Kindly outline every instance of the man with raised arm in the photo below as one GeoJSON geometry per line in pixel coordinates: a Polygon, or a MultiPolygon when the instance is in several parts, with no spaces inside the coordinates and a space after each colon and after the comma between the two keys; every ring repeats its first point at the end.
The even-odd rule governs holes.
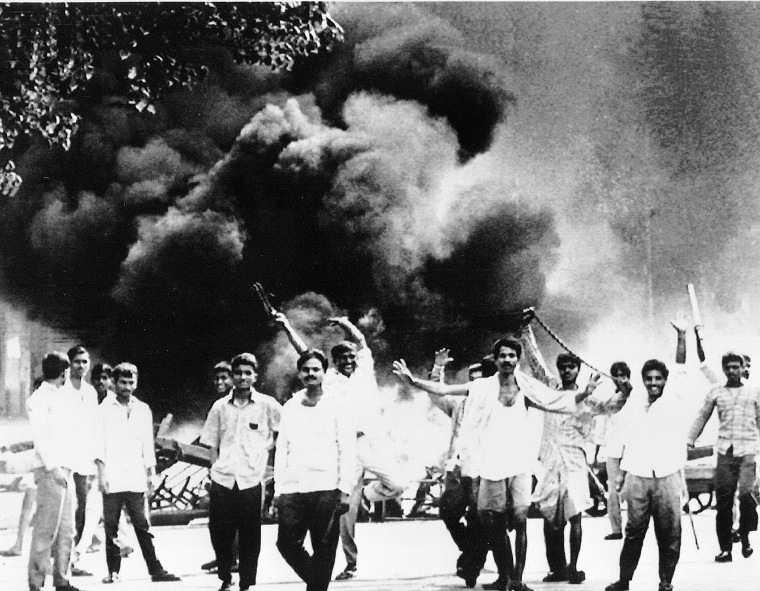
{"type": "Polygon", "coordinates": [[[515,339],[504,338],[496,341],[492,351],[498,372],[492,377],[477,379],[467,384],[447,385],[414,377],[403,360],[394,362],[394,372],[402,381],[435,395],[465,395],[469,397],[462,420],[459,448],[460,459],[471,463],[473,473],[479,476],[477,507],[481,525],[497,566],[499,575],[495,583],[484,585],[485,589],[526,591],[528,587],[521,581],[527,550],[526,518],[530,504],[533,463],[535,454],[525,453],[525,442],[534,439],[527,411],[531,407],[551,412],[572,412],[575,408],[575,394],[555,391],[518,370],[517,365],[522,352],[522,344],[515,339]],[[508,517],[515,530],[516,559],[514,563],[507,530],[508,517]],[[506,453],[492,453],[503,449],[506,453]]]}
{"type": "Polygon", "coordinates": [[[678,382],[685,372],[686,346],[685,338],[687,323],[684,316],[680,315],[676,320],[671,322],[678,336],[676,355],[677,376],[669,379],[669,370],[662,361],[651,359],[644,363],[641,374],[648,395],[644,400],[630,400],[621,411],[624,424],[618,432],[619,438],[613,445],[620,447],[620,452],[610,454],[612,458],[621,457],[616,487],[626,501],[628,508],[624,542],[620,557],[620,579],[606,587],[606,591],[627,591],[639,561],[650,518],[654,521],[659,553],[659,591],[671,591],[673,576],[680,556],[681,534],[681,510],[682,470],[686,461],[685,441],[690,420],[686,385],[678,382]]]}
{"type": "Polygon", "coordinates": [[[722,357],[722,367],[727,382],[714,385],[706,396],[705,401],[688,434],[687,444],[692,448],[716,407],[719,419],[719,428],[716,449],[718,455],[714,479],[716,498],[716,530],[720,552],[715,558],[715,562],[730,562],[732,558],[732,513],[735,492],[739,492],[739,534],[744,558],[749,557],[753,552],[749,540],[749,531],[757,531],[758,521],[756,503],[753,495],[756,467],[755,457],[760,449],[760,388],[743,383],[744,359],[741,355],[729,352],[722,357]]]}
{"type": "MultiPolygon", "coordinates": [[[[341,517],[340,534],[346,561],[346,568],[337,576],[335,580],[347,580],[356,577],[358,550],[355,540],[355,526],[362,496],[372,502],[398,498],[404,490],[403,479],[396,474],[398,470],[392,457],[387,452],[380,424],[381,416],[372,354],[361,331],[345,317],[332,317],[329,322],[341,328],[349,339],[334,346],[331,350],[333,366],[325,371],[324,384],[327,395],[337,397],[347,416],[352,417],[357,437],[358,462],[356,487],[351,495],[349,510],[341,517]],[[364,472],[370,472],[378,478],[364,486],[364,472]]],[[[284,328],[291,343],[300,355],[309,349],[283,313],[274,313],[274,320],[284,328]]]]}
{"type": "MultiPolygon", "coordinates": [[[[588,404],[584,399],[596,388],[600,375],[595,373],[590,380],[586,390],[577,402],[573,414],[567,415],[544,413],[543,435],[539,455],[545,473],[535,492],[535,497],[544,519],[544,533],[547,560],[550,570],[543,582],[568,581],[572,584],[581,584],[585,579],[585,573],[577,568],[582,539],[582,527],[581,520],[583,512],[591,506],[585,453],[583,447],[590,433],[594,414],[599,414],[602,410],[588,404]],[[570,563],[566,561],[564,534],[565,525],[570,522],[570,563]]],[[[575,394],[578,390],[577,380],[581,363],[581,359],[571,353],[562,353],[557,358],[556,364],[563,391],[575,394]]]]}

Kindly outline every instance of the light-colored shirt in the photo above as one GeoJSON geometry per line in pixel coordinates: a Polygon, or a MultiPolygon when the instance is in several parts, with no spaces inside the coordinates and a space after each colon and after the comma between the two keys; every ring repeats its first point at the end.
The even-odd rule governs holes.
{"type": "Polygon", "coordinates": [[[719,420],[718,438],[716,448],[717,453],[726,454],[729,448],[732,448],[732,454],[737,456],[756,455],[760,450],[760,389],[755,386],[743,384],[739,387],[728,387],[724,385],[716,385],[708,392],[703,405],[688,434],[687,442],[693,445],[702,432],[713,411],[717,408],[719,420]]]}
{"type": "Polygon", "coordinates": [[[69,403],[69,399],[61,392],[61,388],[52,385],[48,382],[43,382],[26,401],[26,408],[30,423],[34,443],[35,457],[34,468],[43,468],[50,470],[62,467],[71,470],[76,463],[76,458],[69,445],[69,438],[71,433],[78,428],[75,415],[69,403]]]}
{"type": "Polygon", "coordinates": [[[350,495],[357,481],[357,439],[353,424],[347,417],[337,398],[324,394],[315,406],[303,405],[306,390],[298,391],[283,407],[275,456],[275,495],[321,491],[338,489],[350,495]]]}
{"type": "Polygon", "coordinates": [[[340,401],[345,413],[353,422],[355,430],[369,436],[379,435],[382,431],[380,426],[381,415],[378,389],[374,369],[374,362],[370,349],[365,346],[357,351],[356,358],[356,368],[350,377],[344,375],[331,366],[327,371],[322,385],[324,392],[323,396],[336,396],[340,401]]]}
{"type": "Polygon", "coordinates": [[[650,404],[646,395],[630,398],[619,414],[617,437],[613,434],[613,441],[608,449],[608,456],[613,457],[622,457],[620,469],[640,477],[659,478],[668,476],[683,468],[686,461],[686,439],[687,431],[693,417],[689,411],[691,407],[687,396],[690,390],[685,383],[685,372],[682,364],[677,364],[676,369],[671,371],[661,397],[650,404]]]}
{"type": "Polygon", "coordinates": [[[482,451],[478,475],[489,480],[500,480],[523,474],[534,473],[536,466],[535,445],[530,446],[531,437],[529,413],[523,393],[518,393],[511,407],[500,404],[495,405],[492,416],[481,432],[479,445],[482,451]],[[532,446],[533,452],[528,451],[532,446]]]}
{"type": "Polygon", "coordinates": [[[98,407],[98,398],[96,389],[84,380],[81,381],[80,388],[76,389],[69,378],[61,389],[61,394],[66,396],[72,411],[77,418],[77,428],[70,433],[69,442],[74,463],[72,467],[74,472],[83,475],[94,475],[97,471],[94,461],[97,454],[98,444],[93,434],[99,432],[98,425],[99,418],[98,407]]]}
{"type": "Polygon", "coordinates": [[[124,492],[147,492],[147,470],[156,466],[153,432],[153,420],[152,413],[148,405],[131,395],[128,405],[121,404],[114,393],[110,392],[99,406],[101,433],[101,448],[98,457],[103,463],[109,493],[124,492]]]}
{"type": "Polygon", "coordinates": [[[272,397],[252,390],[250,398],[241,402],[234,399],[232,392],[216,401],[210,410],[202,431],[201,442],[220,452],[211,469],[211,480],[231,490],[236,483],[241,491],[263,483],[270,451],[274,445],[275,435],[279,428],[281,411],[281,405],[272,397]]]}
{"type": "MultiPolygon", "coordinates": [[[[463,416],[456,448],[461,462],[462,474],[468,476],[480,476],[480,462],[484,453],[493,453],[493,450],[482,450],[480,436],[493,418],[495,407],[500,404],[499,399],[500,384],[498,374],[490,377],[477,379],[469,383],[468,399],[463,416]]],[[[527,401],[539,408],[552,411],[571,412],[575,410],[574,393],[558,391],[551,388],[517,370],[514,374],[519,391],[523,396],[523,406],[527,401]]],[[[527,433],[525,441],[517,453],[530,455],[532,460],[538,456],[538,445],[540,441],[540,429],[531,428],[529,423],[522,432],[527,433]]]]}

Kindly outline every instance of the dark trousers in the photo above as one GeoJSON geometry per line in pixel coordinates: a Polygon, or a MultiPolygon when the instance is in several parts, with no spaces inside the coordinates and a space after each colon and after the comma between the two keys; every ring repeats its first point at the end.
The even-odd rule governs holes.
{"type": "Polygon", "coordinates": [[[82,475],[74,472],[73,476],[75,487],[76,500],[75,521],[75,544],[79,543],[82,533],[84,527],[86,506],[87,497],[94,482],[94,476],[90,475],[82,475]]]}
{"type": "Polygon", "coordinates": [[[486,560],[488,548],[478,517],[476,506],[476,498],[473,492],[473,482],[471,477],[457,477],[448,471],[445,478],[443,493],[440,500],[439,513],[454,542],[460,550],[461,554],[457,561],[457,571],[462,573],[465,578],[479,574],[486,560]]]}
{"type": "Polygon", "coordinates": [[[567,562],[565,550],[564,534],[565,530],[565,522],[560,528],[555,529],[544,519],[543,528],[547,561],[550,571],[554,573],[564,573],[567,569],[567,562]]]}
{"type": "Polygon", "coordinates": [[[491,550],[494,561],[497,567],[499,579],[505,583],[509,588],[508,582],[514,577],[514,563],[512,554],[511,543],[507,531],[507,514],[494,511],[478,511],[478,516],[484,537],[489,549],[491,550]]]}
{"type": "Polygon", "coordinates": [[[153,536],[149,531],[149,524],[145,499],[145,493],[135,492],[118,492],[103,495],[104,526],[106,537],[106,558],[109,573],[120,573],[121,558],[120,549],[115,542],[118,535],[119,518],[123,507],[125,507],[130,518],[144,559],[150,574],[153,575],[164,569],[156,556],[152,540],[153,536]]]}
{"type": "Polygon", "coordinates": [[[338,509],[341,491],[335,490],[302,493],[284,494],[279,497],[279,522],[277,547],[283,557],[296,573],[307,584],[306,591],[327,591],[331,579],[339,536],[339,520],[338,509]],[[309,532],[313,554],[309,555],[304,547],[305,535],[309,532]]]}
{"type": "Polygon", "coordinates": [[[682,479],[680,471],[664,478],[646,478],[627,474],[623,494],[628,504],[628,511],[624,542],[620,558],[620,580],[631,581],[639,560],[650,517],[653,521],[659,552],[659,567],[660,589],[664,591],[671,588],[671,583],[680,555],[681,533],[681,511],[680,496],[682,479]]]}
{"type": "Polygon", "coordinates": [[[239,587],[243,589],[256,584],[257,570],[261,544],[261,515],[262,485],[240,490],[236,483],[231,490],[212,481],[210,492],[209,521],[209,531],[217,563],[218,578],[228,584],[231,580],[231,569],[235,558],[234,541],[237,533],[239,543],[239,587]]]}
{"type": "Polygon", "coordinates": [[[732,547],[731,534],[733,515],[734,496],[738,488],[739,498],[739,534],[746,537],[749,532],[757,530],[758,522],[756,503],[752,494],[755,477],[755,455],[738,456],[718,454],[716,470],[714,476],[714,485],[716,496],[716,532],[721,551],[731,551],[732,547]]]}

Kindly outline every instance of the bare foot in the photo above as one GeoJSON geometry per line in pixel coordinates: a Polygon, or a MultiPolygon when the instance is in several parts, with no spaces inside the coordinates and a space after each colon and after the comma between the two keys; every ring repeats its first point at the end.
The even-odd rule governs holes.
{"type": "Polygon", "coordinates": [[[16,548],[17,547],[13,547],[6,550],[1,550],[0,552],[0,556],[7,557],[21,556],[21,550],[16,548]]]}

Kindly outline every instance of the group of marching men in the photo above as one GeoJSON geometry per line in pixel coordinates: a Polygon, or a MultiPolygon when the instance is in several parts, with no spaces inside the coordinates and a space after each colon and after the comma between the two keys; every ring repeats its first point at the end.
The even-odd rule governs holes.
{"type": "MultiPolygon", "coordinates": [[[[541,511],[549,572],[543,580],[581,584],[586,574],[577,568],[582,538],[581,514],[591,506],[588,465],[584,451],[595,415],[611,415],[614,423],[606,450],[613,483],[610,498],[619,493],[628,505],[625,533],[615,532],[606,539],[624,538],[618,578],[605,591],[627,591],[639,559],[650,518],[654,523],[660,558],[660,591],[669,591],[680,553],[683,470],[688,452],[717,406],[719,421],[716,477],[718,562],[731,562],[734,496],[739,490],[739,537],[744,557],[752,555],[748,532],[756,530],[755,459],[760,443],[760,389],[745,383],[748,371],[744,356],[728,353],[722,359],[724,382],[702,366],[713,385],[696,417],[684,381],[687,322],[681,317],[671,322],[678,335],[675,370],[655,358],[644,363],[641,374],[645,392],[632,395],[631,370],[623,361],[612,364],[612,384],[604,396],[600,374],[593,374],[584,390],[577,386],[581,360],[568,352],[557,357],[558,380],[549,373],[527,322],[519,338],[500,338],[482,361],[472,367],[467,384],[445,384],[448,349],[438,351],[429,380],[416,378],[401,359],[392,368],[402,386],[423,390],[453,421],[440,514],[460,552],[455,573],[473,588],[490,550],[498,570],[498,578],[483,589],[530,591],[522,579],[527,553],[527,515],[532,502],[541,511]],[[542,466],[537,486],[533,484],[536,457],[542,466]],[[568,562],[563,533],[570,523],[568,562]]],[[[361,331],[344,317],[329,319],[344,330],[347,339],[331,349],[332,367],[323,351],[309,348],[281,312],[273,315],[298,353],[296,369],[303,388],[282,406],[273,397],[255,391],[258,361],[247,352],[215,366],[215,381],[222,396],[211,406],[199,440],[212,450],[209,529],[221,591],[231,590],[233,570],[238,569],[240,591],[255,585],[260,550],[262,494],[268,464],[274,448],[274,498],[271,509],[278,522],[277,549],[310,591],[326,591],[331,580],[339,538],[348,563],[336,580],[353,579],[357,571],[356,518],[363,499],[370,502],[398,498],[407,486],[383,439],[372,355],[361,331]],[[303,548],[307,532],[311,538],[312,553],[303,548]]],[[[118,581],[120,553],[116,540],[122,506],[128,511],[153,581],[175,581],[155,557],[144,501],[155,482],[155,459],[149,408],[132,395],[137,385],[137,368],[127,363],[113,368],[113,391],[91,406],[94,438],[80,427],[88,385],[78,359],[87,353],[81,346],[65,356],[53,352],[43,360],[44,383],[30,397],[28,406],[37,457],[38,508],[29,565],[30,591],[41,589],[52,552],[54,584],[59,591],[77,591],[67,580],[73,534],[73,497],[96,481],[103,497],[108,575],[104,582],[118,581]],[[82,467],[85,459],[93,464],[90,473],[82,467]]],[[[698,356],[704,362],[701,334],[696,326],[698,356]]]]}

